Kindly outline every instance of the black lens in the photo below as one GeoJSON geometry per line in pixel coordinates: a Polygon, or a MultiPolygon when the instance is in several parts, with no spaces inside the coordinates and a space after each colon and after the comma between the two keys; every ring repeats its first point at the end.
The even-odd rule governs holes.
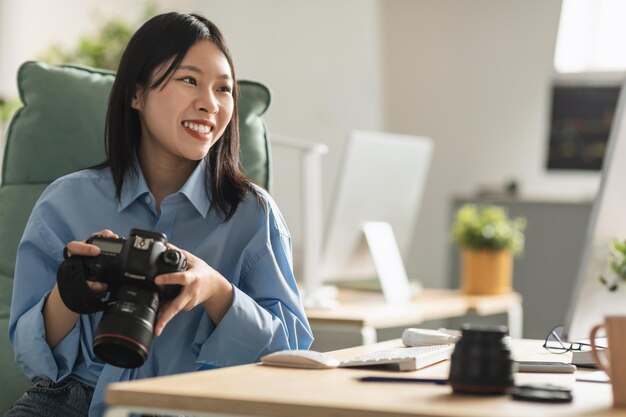
{"type": "Polygon", "coordinates": [[[118,293],[117,301],[111,305],[109,309],[104,312],[94,337],[94,351],[99,358],[112,365],[125,368],[135,368],[141,366],[145,361],[148,355],[153,336],[153,331],[159,303],[157,290],[139,286],[129,285],[122,285],[118,293]]]}
{"type": "Polygon", "coordinates": [[[513,363],[509,344],[508,331],[505,326],[479,326],[463,325],[462,330],[462,336],[456,344],[451,357],[449,376],[449,381],[454,393],[466,393],[486,395],[505,394],[513,384],[513,363]]]}

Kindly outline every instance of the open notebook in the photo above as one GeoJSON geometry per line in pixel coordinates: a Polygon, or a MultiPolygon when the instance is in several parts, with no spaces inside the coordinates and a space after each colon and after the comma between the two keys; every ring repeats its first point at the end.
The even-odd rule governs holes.
{"type": "Polygon", "coordinates": [[[317,369],[325,369],[341,367],[372,367],[402,371],[411,371],[423,368],[450,358],[455,344],[439,345],[396,348],[391,348],[357,356],[345,361],[340,361],[327,354],[308,350],[287,350],[274,353],[264,356],[261,360],[263,364],[267,365],[289,367],[317,369]]]}

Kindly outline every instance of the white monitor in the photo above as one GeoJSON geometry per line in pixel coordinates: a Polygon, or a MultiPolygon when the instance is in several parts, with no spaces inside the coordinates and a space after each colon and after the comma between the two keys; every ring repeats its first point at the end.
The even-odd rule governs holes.
{"type": "Polygon", "coordinates": [[[320,269],[320,279],[328,281],[380,278],[386,298],[391,301],[384,285],[394,286],[396,290],[409,284],[402,276],[404,269],[402,258],[406,259],[413,235],[433,150],[432,140],[423,137],[368,131],[354,131],[349,134],[327,222],[320,269]]]}
{"type": "MultiPolygon", "coordinates": [[[[589,334],[593,326],[602,322],[606,314],[626,314],[626,294],[622,287],[614,292],[609,292],[607,288],[599,283],[598,278],[601,274],[610,274],[608,265],[609,243],[613,239],[626,240],[626,87],[622,86],[621,91],[604,158],[600,186],[593,205],[588,226],[584,251],[582,256],[565,327],[565,335],[570,342],[589,338],[589,334]]],[[[572,261],[555,259],[554,262],[563,262],[572,261]]]]}

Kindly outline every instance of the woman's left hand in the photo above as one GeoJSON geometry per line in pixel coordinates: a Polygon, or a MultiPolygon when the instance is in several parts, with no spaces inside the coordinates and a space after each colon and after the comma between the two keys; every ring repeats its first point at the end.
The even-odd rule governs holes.
{"type": "Polygon", "coordinates": [[[176,298],[163,306],[154,329],[154,335],[159,336],[170,320],[182,310],[189,311],[198,305],[203,304],[213,322],[218,324],[231,306],[233,293],[231,284],[217,271],[201,259],[192,254],[168,243],[169,248],[180,251],[187,259],[188,268],[186,271],[162,274],[156,277],[154,282],[158,285],[178,284],[183,287],[176,298]]]}

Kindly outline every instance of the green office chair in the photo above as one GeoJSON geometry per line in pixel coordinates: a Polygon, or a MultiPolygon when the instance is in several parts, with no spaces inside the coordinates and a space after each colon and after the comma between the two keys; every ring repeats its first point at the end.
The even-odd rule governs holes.
{"type": "MultiPolygon", "coordinates": [[[[9,125],[6,141],[0,186],[0,332],[0,413],[4,413],[23,392],[29,384],[14,361],[14,353],[9,343],[7,334],[16,252],[24,228],[35,202],[47,185],[60,176],[102,162],[105,157],[103,136],[105,115],[109,92],[114,79],[114,72],[74,66],[57,66],[28,61],[18,70],[18,88],[24,107],[19,110],[9,125]]],[[[243,167],[252,180],[269,190],[270,183],[270,158],[268,132],[262,117],[270,104],[270,92],[263,84],[250,81],[239,81],[240,94],[239,113],[243,167]]]]}

